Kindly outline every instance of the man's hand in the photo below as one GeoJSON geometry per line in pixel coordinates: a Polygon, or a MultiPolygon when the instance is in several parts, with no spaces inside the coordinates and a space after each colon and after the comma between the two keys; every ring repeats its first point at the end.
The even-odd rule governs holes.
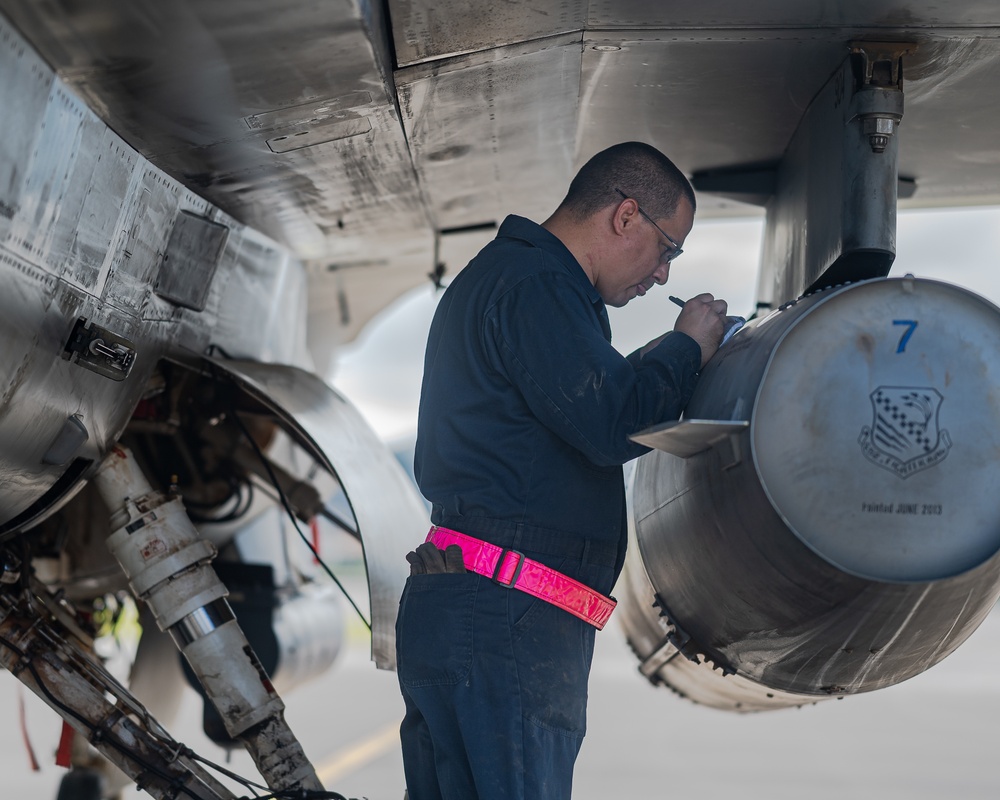
{"type": "Polygon", "coordinates": [[[425,542],[405,556],[410,565],[410,575],[450,573],[463,573],[467,572],[464,564],[462,551],[459,545],[455,544],[450,545],[443,551],[430,542],[425,542]]]}
{"type": "Polygon", "coordinates": [[[727,321],[726,316],[728,305],[726,301],[714,298],[710,293],[702,293],[686,302],[675,323],[674,330],[687,334],[700,346],[702,353],[702,368],[716,352],[721,342],[727,321]]]}

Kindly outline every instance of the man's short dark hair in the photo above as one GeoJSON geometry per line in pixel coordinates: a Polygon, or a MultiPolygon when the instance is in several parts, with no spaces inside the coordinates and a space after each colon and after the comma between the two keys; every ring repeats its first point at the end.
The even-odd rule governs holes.
{"type": "Polygon", "coordinates": [[[686,177],[669,158],[652,146],[639,142],[625,142],[608,148],[596,154],[582,167],[571,183],[566,197],[559,208],[582,220],[613,204],[621,202],[622,198],[614,189],[619,189],[628,197],[633,199],[654,219],[663,219],[674,215],[681,197],[686,197],[694,211],[696,204],[694,191],[686,177]]]}

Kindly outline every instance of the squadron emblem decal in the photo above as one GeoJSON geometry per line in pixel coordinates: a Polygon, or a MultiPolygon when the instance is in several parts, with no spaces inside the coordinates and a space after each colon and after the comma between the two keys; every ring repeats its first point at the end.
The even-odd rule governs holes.
{"type": "Polygon", "coordinates": [[[863,427],[858,441],[866,458],[883,468],[894,472],[903,479],[937,464],[947,456],[952,443],[948,431],[938,430],[938,412],[944,397],[935,389],[926,387],[883,387],[878,388],[870,395],[873,411],[873,425],[863,427]]]}

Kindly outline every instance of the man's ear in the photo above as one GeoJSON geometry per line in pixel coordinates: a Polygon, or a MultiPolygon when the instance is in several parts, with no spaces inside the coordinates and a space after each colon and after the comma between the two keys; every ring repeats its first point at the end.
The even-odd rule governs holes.
{"type": "Polygon", "coordinates": [[[616,235],[624,235],[636,221],[638,217],[638,207],[636,202],[630,198],[622,200],[614,209],[612,217],[612,225],[616,235]]]}

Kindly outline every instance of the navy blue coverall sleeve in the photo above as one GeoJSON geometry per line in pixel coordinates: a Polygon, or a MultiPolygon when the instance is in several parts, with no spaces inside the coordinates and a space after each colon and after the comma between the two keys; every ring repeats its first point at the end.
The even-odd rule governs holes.
{"type": "Polygon", "coordinates": [[[701,361],[700,347],[688,335],[674,331],[641,359],[636,351],[626,359],[611,346],[594,305],[578,291],[569,277],[551,272],[528,276],[500,298],[486,316],[483,333],[485,347],[496,369],[518,388],[535,417],[597,466],[619,465],[649,450],[630,441],[627,436],[659,422],[678,418],[693,391],[701,361]]]}

